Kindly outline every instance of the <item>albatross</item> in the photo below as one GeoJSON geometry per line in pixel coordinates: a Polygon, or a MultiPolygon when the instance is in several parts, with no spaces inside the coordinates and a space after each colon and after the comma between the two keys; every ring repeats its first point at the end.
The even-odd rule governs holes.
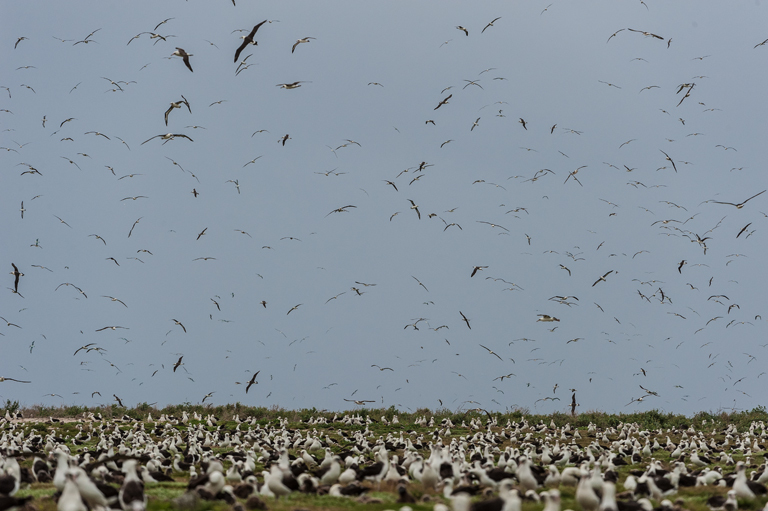
{"type": "Polygon", "coordinates": [[[175,51],[170,55],[173,56],[178,56],[182,57],[184,64],[188,67],[191,72],[193,72],[189,59],[190,56],[193,56],[193,54],[188,54],[184,49],[177,47],[176,46],[176,51],[175,51]]]}
{"type": "MultiPolygon", "coordinates": [[[[140,144],[142,145],[158,137],[164,140],[163,144],[170,140],[175,139],[173,138],[180,137],[185,138],[193,142],[193,140],[188,136],[184,134],[176,134],[168,133],[166,134],[160,134],[152,137],[148,139],[140,144]]],[[[167,112],[166,115],[167,117],[167,112]]]]}
{"type": "Polygon", "coordinates": [[[246,36],[240,36],[243,40],[242,44],[238,48],[235,53],[234,62],[236,63],[241,53],[245,48],[249,44],[256,45],[258,44],[254,39],[255,34],[262,25],[268,21],[264,20],[253,27],[252,31],[246,36]]]}

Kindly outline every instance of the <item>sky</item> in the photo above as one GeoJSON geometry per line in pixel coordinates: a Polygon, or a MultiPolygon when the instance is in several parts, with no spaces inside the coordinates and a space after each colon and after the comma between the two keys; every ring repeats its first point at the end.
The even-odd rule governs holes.
{"type": "Polygon", "coordinates": [[[754,409],[768,390],[764,254],[768,246],[768,182],[764,171],[767,106],[762,85],[768,80],[767,8],[759,2],[674,1],[516,2],[268,2],[190,1],[161,2],[5,2],[0,41],[0,203],[3,279],[0,294],[0,377],[22,380],[0,382],[0,398],[30,406],[135,404],[234,403],[256,406],[340,410],[373,407],[555,411],[569,411],[574,388],[578,411],[632,412],[653,409],[682,414],[754,409]],[[243,37],[262,21],[252,44],[234,59],[243,37]],[[174,51],[190,53],[191,72],[174,51]],[[23,273],[15,290],[12,262],[23,273]]]}

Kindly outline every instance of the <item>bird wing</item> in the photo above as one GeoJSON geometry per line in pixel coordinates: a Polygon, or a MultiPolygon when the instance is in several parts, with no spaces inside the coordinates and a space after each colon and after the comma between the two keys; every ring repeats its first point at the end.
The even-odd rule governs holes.
{"type": "Polygon", "coordinates": [[[235,52],[234,61],[236,63],[242,50],[247,46],[249,42],[247,38],[245,39],[244,39],[242,43],[235,52]]]}

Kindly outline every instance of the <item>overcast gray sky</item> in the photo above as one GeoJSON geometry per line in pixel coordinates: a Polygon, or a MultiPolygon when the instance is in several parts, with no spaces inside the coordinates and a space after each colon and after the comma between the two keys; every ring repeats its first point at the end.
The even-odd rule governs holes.
{"type": "Polygon", "coordinates": [[[689,415],[701,410],[748,409],[761,404],[767,385],[765,269],[768,193],[742,203],[765,189],[767,45],[766,7],[757,2],[641,1],[551,2],[246,2],[5,2],[0,43],[0,141],[3,268],[24,273],[14,294],[14,275],[6,275],[0,296],[0,375],[33,383],[0,383],[0,397],[26,404],[109,404],[116,394],[126,404],[199,402],[212,391],[206,402],[342,410],[355,406],[343,399],[372,400],[371,406],[528,409],[545,413],[568,409],[573,388],[581,411],[621,412],[655,408],[689,415]],[[264,19],[251,45],[233,62],[241,37],[264,19]],[[166,127],[163,113],[184,95],[191,107],[171,110],[166,127]],[[173,53],[178,46],[189,54],[193,73],[173,53]],[[187,135],[167,141],[151,137],[168,133],[187,135]],[[556,317],[560,322],[537,322],[540,314],[556,317]],[[257,370],[259,374],[247,395],[244,387],[257,370]],[[297,89],[276,86],[301,81],[297,89]]]}

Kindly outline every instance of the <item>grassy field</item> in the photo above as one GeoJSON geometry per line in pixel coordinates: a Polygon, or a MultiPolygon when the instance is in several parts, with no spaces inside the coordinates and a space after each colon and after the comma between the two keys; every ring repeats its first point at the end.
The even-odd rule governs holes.
{"type": "MultiPolygon", "coordinates": [[[[116,427],[125,432],[136,429],[138,421],[143,421],[147,432],[151,432],[155,423],[162,415],[180,418],[185,411],[190,416],[215,417],[214,424],[192,419],[186,424],[178,423],[172,427],[182,435],[192,426],[199,426],[221,438],[225,432],[245,431],[254,426],[234,421],[252,418],[260,428],[286,428],[294,435],[328,437],[334,441],[333,452],[347,449],[355,443],[341,433],[353,434],[368,429],[370,442],[391,435],[396,438],[403,432],[406,437],[433,439],[443,420],[450,420],[454,424],[449,435],[439,436],[446,446],[453,440],[471,442],[473,436],[487,431],[487,422],[491,416],[497,424],[490,429],[496,433],[509,429],[508,424],[542,425],[527,441],[577,445],[583,448],[596,441],[604,447],[612,447],[586,431],[590,424],[607,433],[611,443],[619,439],[618,429],[623,425],[636,424],[632,431],[638,434],[647,429],[663,446],[667,436],[676,444],[695,431],[720,444],[726,437],[726,428],[734,426],[740,435],[764,430],[758,425],[768,423],[768,414],[764,408],[743,412],[702,413],[689,417],[652,411],[643,413],[611,415],[599,412],[586,412],[573,417],[564,414],[534,415],[521,410],[506,414],[488,414],[483,411],[469,410],[459,413],[443,410],[419,410],[409,414],[393,409],[361,409],[343,412],[244,407],[238,404],[219,406],[178,405],[157,409],[145,404],[132,409],[114,406],[97,409],[74,407],[53,408],[38,406],[22,410],[24,421],[12,421],[17,432],[36,433],[44,437],[50,434],[64,440],[73,455],[97,450],[98,432],[102,424],[110,424],[108,432],[116,427]],[[371,421],[366,425],[349,425],[331,421],[345,415],[358,415],[371,421]],[[92,439],[81,446],[73,444],[80,428],[94,432],[92,439]],[[85,421],[86,413],[101,413],[103,422],[85,421]],[[570,424],[569,435],[578,430],[582,438],[566,437],[561,429],[570,424]],[[422,418],[435,421],[433,427],[417,421],[422,418]],[[469,427],[472,422],[483,425],[478,428],[469,427]],[[65,419],[61,422],[50,422],[50,418],[65,419]],[[317,423],[318,419],[328,420],[325,424],[317,423]],[[391,423],[396,416],[400,423],[391,423]]],[[[366,482],[370,489],[364,501],[352,498],[294,492],[281,499],[264,498],[269,510],[400,509],[393,483],[384,483],[380,486],[366,482]]],[[[173,472],[174,482],[146,484],[149,510],[178,509],[176,499],[184,494],[189,477],[188,473],[173,472]]],[[[725,494],[728,488],[715,486],[682,487],[669,500],[679,499],[678,508],[693,511],[707,511],[706,500],[714,494],[725,494]]],[[[16,497],[33,496],[33,507],[43,511],[56,510],[52,483],[23,484],[16,497]]],[[[411,480],[407,490],[420,501],[409,506],[415,510],[432,510],[437,502],[452,505],[440,490],[425,490],[419,481],[411,480]]],[[[764,439],[754,434],[762,450],[747,453],[742,450],[723,448],[736,461],[747,460],[751,470],[758,470],[765,454],[764,439]]],[[[629,473],[646,470],[651,457],[643,457],[642,462],[618,467],[617,493],[624,491],[623,483],[629,473]]],[[[581,510],[575,499],[575,487],[560,486],[563,509],[581,510]]],[[[220,510],[233,508],[225,502],[200,500],[191,507],[198,510],[220,510]]],[[[761,509],[768,499],[760,497],[751,501],[739,500],[740,509],[761,509]]],[[[670,467],[670,451],[660,450],[652,454],[666,467],[670,467]]],[[[523,501],[523,511],[542,510],[544,502],[523,501]]],[[[34,455],[28,454],[18,459],[23,468],[31,466],[34,455]]],[[[224,455],[233,451],[233,447],[214,446],[212,452],[224,455]]],[[[3,415],[18,411],[18,404],[9,402],[2,411],[3,415]]],[[[715,461],[710,468],[721,466],[724,474],[733,472],[734,467],[715,461]]],[[[264,463],[257,463],[255,474],[270,468],[264,463]]],[[[495,445],[502,451],[511,444],[508,440],[495,445]]],[[[290,455],[300,455],[300,449],[289,449],[290,455]]],[[[6,422],[0,431],[7,431],[10,426],[6,422]]],[[[428,449],[420,453],[426,458],[430,454],[428,449]]],[[[323,459],[321,450],[313,454],[323,459]]],[[[641,445],[646,440],[638,435],[641,445]]],[[[365,460],[373,462],[369,453],[365,460]]],[[[402,449],[397,454],[403,459],[402,449]]],[[[225,460],[225,469],[231,465],[225,460]]]]}

